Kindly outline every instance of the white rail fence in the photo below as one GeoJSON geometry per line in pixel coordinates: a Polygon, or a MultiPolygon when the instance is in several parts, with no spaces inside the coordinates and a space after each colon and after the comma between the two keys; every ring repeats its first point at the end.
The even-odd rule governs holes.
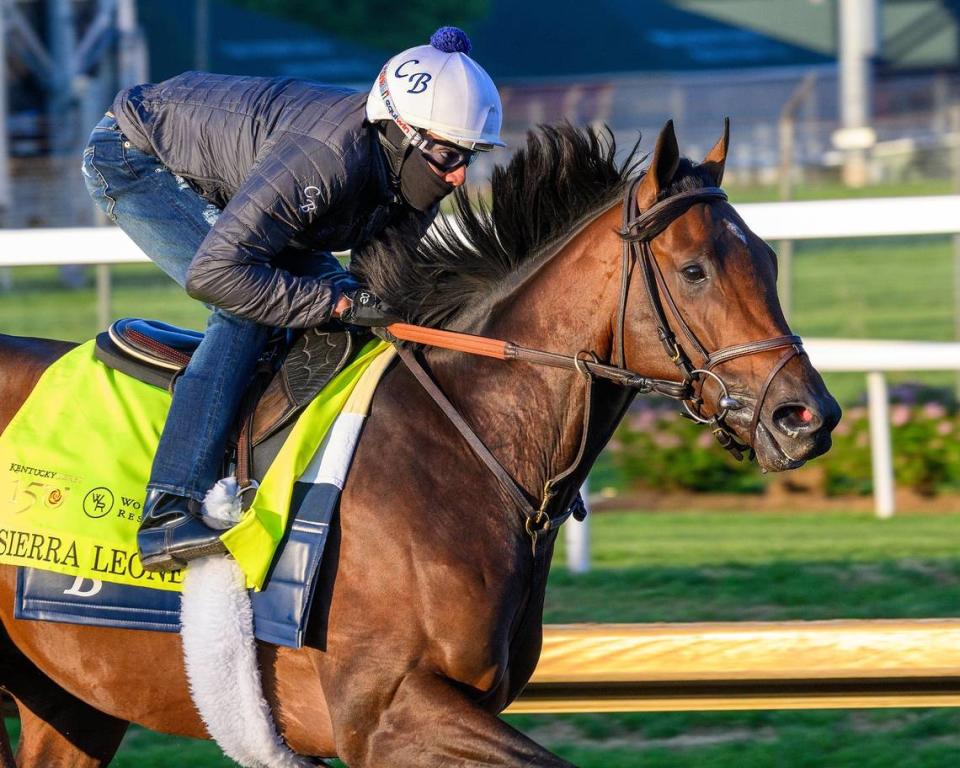
{"type": "MultiPolygon", "coordinates": [[[[960,195],[740,204],[735,207],[750,228],[765,240],[791,240],[920,235],[929,234],[960,234],[960,195]]],[[[93,227],[88,228],[30,229],[0,229],[0,266],[88,264],[103,265],[149,261],[140,249],[116,227],[93,227]]]]}
{"type": "MultiPolygon", "coordinates": [[[[792,240],[944,234],[960,235],[960,195],[745,204],[736,207],[742,217],[755,233],[768,240],[792,240]]],[[[806,339],[805,344],[815,366],[822,371],[853,371],[866,373],[871,439],[876,516],[884,518],[894,515],[894,484],[885,371],[960,371],[960,343],[806,339]]],[[[99,311],[102,319],[109,317],[109,289],[108,265],[148,261],[142,252],[118,228],[107,227],[78,229],[0,230],[0,267],[82,264],[100,266],[98,277],[99,311]]],[[[568,527],[568,563],[574,571],[589,569],[589,530],[582,524],[568,527]]]]}
{"type": "MultiPolygon", "coordinates": [[[[895,489],[888,392],[885,373],[900,371],[960,371],[960,343],[949,342],[845,340],[804,338],[804,346],[814,367],[823,372],[857,372],[866,373],[869,428],[875,515],[883,520],[895,514],[895,489]]],[[[568,567],[574,572],[585,572],[590,568],[588,519],[581,523],[571,520],[566,526],[566,538],[568,567]]],[[[586,485],[582,490],[585,500],[588,496],[586,485]]]]}

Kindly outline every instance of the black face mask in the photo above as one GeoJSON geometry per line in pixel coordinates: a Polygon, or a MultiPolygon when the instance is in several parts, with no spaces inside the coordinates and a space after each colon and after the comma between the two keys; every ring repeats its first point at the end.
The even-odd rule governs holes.
{"type": "Polygon", "coordinates": [[[398,185],[401,196],[409,206],[419,211],[428,211],[454,190],[454,186],[443,179],[427,161],[420,151],[406,144],[404,135],[394,123],[388,121],[380,132],[380,137],[394,183],[398,185]]]}
{"type": "Polygon", "coordinates": [[[453,191],[454,185],[449,183],[433,169],[420,151],[414,149],[408,152],[400,168],[400,192],[405,201],[414,209],[425,212],[437,205],[441,200],[453,191]]]}

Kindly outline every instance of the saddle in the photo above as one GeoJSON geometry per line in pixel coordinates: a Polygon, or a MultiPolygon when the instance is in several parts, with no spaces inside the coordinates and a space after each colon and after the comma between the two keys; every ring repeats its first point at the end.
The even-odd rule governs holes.
{"type": "MultiPolygon", "coordinates": [[[[260,479],[278,452],[288,431],[301,411],[348,362],[366,340],[346,331],[332,331],[313,328],[294,334],[279,332],[262,357],[237,416],[226,464],[234,464],[239,484],[246,485],[252,479],[260,479]]],[[[96,338],[96,357],[107,366],[145,382],[171,391],[203,337],[202,333],[151,320],[126,318],[116,321],[96,338]]]]}

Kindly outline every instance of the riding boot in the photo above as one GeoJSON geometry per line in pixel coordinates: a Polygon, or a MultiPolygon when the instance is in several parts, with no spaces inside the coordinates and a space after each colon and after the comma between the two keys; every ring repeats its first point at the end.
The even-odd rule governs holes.
{"type": "Polygon", "coordinates": [[[188,561],[201,557],[224,553],[226,549],[218,537],[221,532],[208,527],[203,521],[201,515],[201,502],[166,492],[150,490],[144,505],[144,513],[137,537],[142,567],[149,571],[168,571],[183,568],[188,561]]]}

